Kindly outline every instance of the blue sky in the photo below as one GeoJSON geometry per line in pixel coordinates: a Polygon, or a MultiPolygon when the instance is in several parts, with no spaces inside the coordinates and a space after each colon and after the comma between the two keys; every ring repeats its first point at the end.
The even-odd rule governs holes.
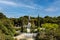
{"type": "Polygon", "coordinates": [[[38,13],[41,17],[48,16],[46,15],[51,16],[60,16],[60,0],[0,0],[0,12],[2,12],[8,17],[20,17],[25,15],[36,16],[34,17],[38,16],[38,13]]]}

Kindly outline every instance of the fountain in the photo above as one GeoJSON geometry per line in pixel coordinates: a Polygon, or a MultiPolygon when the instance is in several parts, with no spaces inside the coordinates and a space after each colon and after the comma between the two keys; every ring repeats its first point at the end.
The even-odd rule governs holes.
{"type": "Polygon", "coordinates": [[[30,32],[31,23],[28,23],[27,28],[27,33],[31,33],[30,32]]]}
{"type": "Polygon", "coordinates": [[[30,24],[29,20],[30,22],[30,17],[29,15],[28,20],[27,31],[27,33],[30,33],[31,22],[30,24]]]}
{"type": "Polygon", "coordinates": [[[15,37],[14,38],[18,40],[26,40],[24,39],[29,40],[34,40],[34,37],[38,34],[36,33],[31,33],[30,30],[31,25],[30,20],[30,15],[29,17],[28,20],[29,18],[28,23],[26,27],[27,27],[27,33],[22,33],[19,35],[15,37]]]}
{"type": "Polygon", "coordinates": [[[27,29],[27,33],[25,35],[26,37],[31,38],[35,37],[37,34],[35,33],[30,33],[30,29],[31,25],[30,21],[30,17],[29,15],[28,22],[27,29]]]}

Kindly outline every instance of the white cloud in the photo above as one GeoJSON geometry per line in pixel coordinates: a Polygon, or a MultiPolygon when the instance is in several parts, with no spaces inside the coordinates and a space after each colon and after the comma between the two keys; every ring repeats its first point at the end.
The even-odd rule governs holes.
{"type": "Polygon", "coordinates": [[[58,0],[56,1],[50,5],[50,6],[45,9],[44,10],[44,11],[49,12],[56,12],[60,10],[60,0],[58,0]]]}
{"type": "Polygon", "coordinates": [[[0,4],[3,4],[11,6],[23,7],[32,8],[30,9],[35,9],[35,7],[28,5],[21,3],[17,3],[10,1],[5,1],[7,0],[3,1],[5,0],[0,0],[0,4]]]}
{"type": "Polygon", "coordinates": [[[60,0],[57,0],[52,6],[60,8],[60,0]]]}
{"type": "Polygon", "coordinates": [[[22,4],[24,3],[18,3],[20,4],[16,4],[20,7],[25,7],[33,9],[35,9],[35,7],[30,5],[22,4]]]}
{"type": "Polygon", "coordinates": [[[58,8],[50,7],[51,8],[44,9],[45,11],[50,12],[54,12],[58,10],[58,8]]]}
{"type": "Polygon", "coordinates": [[[2,9],[0,6],[0,11],[2,9]]]}
{"type": "Polygon", "coordinates": [[[6,1],[0,0],[0,3],[10,5],[14,5],[12,6],[16,5],[14,6],[18,5],[14,2],[6,1]]]}
{"type": "Polygon", "coordinates": [[[0,7],[0,12],[4,12],[2,7],[0,7]]]}

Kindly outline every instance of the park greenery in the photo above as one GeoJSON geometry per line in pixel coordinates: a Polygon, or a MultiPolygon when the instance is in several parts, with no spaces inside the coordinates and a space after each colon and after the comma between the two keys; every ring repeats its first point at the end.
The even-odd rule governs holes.
{"type": "Polygon", "coordinates": [[[17,18],[9,18],[5,16],[7,15],[4,15],[4,14],[0,12],[0,40],[14,40],[14,38],[13,37],[21,33],[22,32],[26,32],[26,27],[25,27],[28,23],[28,21],[31,23],[31,27],[30,30],[31,28],[31,33],[37,33],[37,37],[36,35],[35,40],[60,40],[60,16],[56,17],[44,16],[46,17],[39,17],[39,14],[38,17],[31,17],[30,21],[29,21],[28,16],[24,16],[17,18]],[[15,32],[19,30],[19,31],[21,32],[17,33],[15,32]],[[15,27],[20,27],[18,28],[15,27]]]}

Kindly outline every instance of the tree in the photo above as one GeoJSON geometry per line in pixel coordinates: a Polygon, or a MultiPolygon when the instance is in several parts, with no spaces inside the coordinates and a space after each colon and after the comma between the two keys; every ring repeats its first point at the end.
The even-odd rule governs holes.
{"type": "Polygon", "coordinates": [[[46,23],[41,25],[43,26],[41,27],[48,29],[57,29],[59,27],[58,24],[46,23]]]}
{"type": "Polygon", "coordinates": [[[7,18],[4,14],[0,12],[0,19],[3,18],[7,18]]]}
{"type": "Polygon", "coordinates": [[[40,27],[40,18],[38,14],[37,21],[37,26],[40,27]]]}
{"type": "Polygon", "coordinates": [[[0,29],[0,40],[5,40],[5,34],[1,32],[3,31],[0,29]]]}

